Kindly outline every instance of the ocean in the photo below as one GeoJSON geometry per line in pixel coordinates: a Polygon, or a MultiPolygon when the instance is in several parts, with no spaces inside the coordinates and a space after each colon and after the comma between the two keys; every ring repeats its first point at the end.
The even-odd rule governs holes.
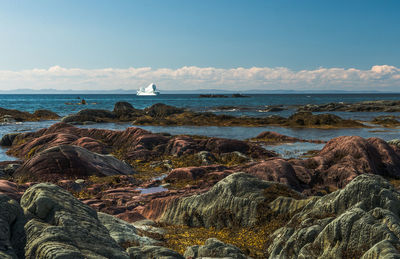
{"type": "MultiPolygon", "coordinates": [[[[142,109],[157,103],[164,103],[170,105],[187,108],[202,112],[212,112],[220,114],[227,114],[237,116],[255,116],[259,117],[273,115],[277,115],[287,117],[296,111],[295,105],[320,104],[335,102],[343,102],[350,103],[374,100],[400,100],[400,94],[268,94],[250,95],[246,98],[233,98],[228,94],[229,98],[199,98],[199,94],[167,94],[156,96],[119,95],[113,94],[63,95],[59,94],[49,95],[0,95],[0,107],[31,112],[40,109],[47,109],[55,112],[62,116],[75,113],[83,109],[101,109],[112,110],[117,101],[126,101],[132,104],[135,108],[142,109]],[[265,109],[271,105],[281,105],[288,106],[288,109],[280,112],[266,112],[265,109]],[[78,105],[82,99],[86,99],[87,105],[78,105]]],[[[167,132],[173,134],[188,134],[239,139],[245,139],[253,137],[266,130],[270,130],[298,138],[328,140],[337,136],[354,135],[365,137],[377,137],[388,140],[400,137],[400,129],[389,129],[380,127],[357,129],[298,129],[278,127],[223,127],[175,126],[138,126],[154,132],[167,132]]],[[[0,137],[7,133],[33,131],[50,126],[58,121],[42,121],[40,122],[31,122],[4,124],[0,124],[0,137]]],[[[299,143],[266,147],[279,153],[285,157],[296,157],[309,150],[323,148],[322,144],[310,144],[299,143]]],[[[391,115],[400,116],[400,113],[362,112],[331,112],[344,118],[368,121],[379,115],[391,115]]],[[[105,128],[110,129],[121,130],[135,125],[128,123],[106,123],[79,127],[105,128]]],[[[15,159],[5,154],[5,149],[0,149],[0,161],[15,159]]]]}

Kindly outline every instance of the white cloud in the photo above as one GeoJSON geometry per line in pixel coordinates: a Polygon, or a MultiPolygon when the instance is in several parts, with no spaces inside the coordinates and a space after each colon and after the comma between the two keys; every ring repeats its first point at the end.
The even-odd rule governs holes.
{"type": "Polygon", "coordinates": [[[267,90],[282,89],[307,90],[400,90],[400,69],[396,67],[387,65],[377,65],[368,70],[336,68],[320,68],[313,70],[306,70],[296,71],[283,67],[270,68],[266,67],[239,68],[224,69],[211,67],[203,68],[193,66],[174,69],[165,68],[155,69],[148,67],[120,69],[113,68],[95,69],[65,68],[58,66],[54,66],[47,69],[36,69],[17,71],[0,70],[0,90],[10,90],[22,88],[38,89],[51,88],[62,90],[70,89],[77,90],[105,90],[120,89],[133,90],[153,82],[157,84],[161,90],[220,89],[243,90],[258,89],[267,90]]]}

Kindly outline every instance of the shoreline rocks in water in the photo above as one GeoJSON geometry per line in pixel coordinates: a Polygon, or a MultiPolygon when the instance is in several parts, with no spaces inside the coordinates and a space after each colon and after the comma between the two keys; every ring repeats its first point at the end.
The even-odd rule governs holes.
{"type": "Polygon", "coordinates": [[[261,118],[259,117],[238,117],[227,115],[218,115],[213,113],[199,112],[195,112],[185,109],[158,103],[142,110],[136,109],[128,103],[124,102],[116,103],[113,111],[88,109],[83,110],[75,114],[64,117],[61,122],[76,124],[86,124],[104,122],[102,123],[113,122],[131,122],[135,125],[156,125],[167,126],[178,125],[213,126],[266,126],[270,125],[275,126],[291,127],[332,128],[358,128],[366,126],[359,122],[352,120],[347,120],[331,114],[313,114],[310,112],[299,112],[292,115],[288,118],[281,117],[276,115],[261,118]]]}
{"type": "Polygon", "coordinates": [[[319,105],[309,104],[299,107],[297,111],[320,112],[334,111],[355,112],[400,112],[400,101],[382,100],[377,101],[366,101],[354,103],[331,103],[319,105]]]}
{"type": "Polygon", "coordinates": [[[0,108],[0,122],[10,123],[13,122],[33,121],[50,120],[56,120],[60,118],[61,117],[57,114],[51,111],[47,110],[37,110],[33,113],[25,112],[16,110],[0,108]]]}

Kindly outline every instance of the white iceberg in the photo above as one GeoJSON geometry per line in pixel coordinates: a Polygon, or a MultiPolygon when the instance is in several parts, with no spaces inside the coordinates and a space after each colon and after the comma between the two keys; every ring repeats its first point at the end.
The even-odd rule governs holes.
{"type": "Polygon", "coordinates": [[[158,92],[154,83],[151,83],[150,85],[146,87],[147,88],[142,87],[137,91],[137,95],[140,96],[156,96],[160,94],[159,90],[158,92]]]}

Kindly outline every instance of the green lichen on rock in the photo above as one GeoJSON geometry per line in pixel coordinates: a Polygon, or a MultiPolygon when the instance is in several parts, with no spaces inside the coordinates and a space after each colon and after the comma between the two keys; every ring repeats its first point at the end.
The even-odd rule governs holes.
{"type": "Polygon", "coordinates": [[[400,246],[400,194],[385,180],[379,176],[366,174],[357,177],[343,189],[319,198],[313,198],[297,213],[291,219],[285,226],[277,230],[272,236],[273,243],[268,247],[269,258],[362,258],[378,258],[382,255],[396,254],[396,258],[400,256],[399,252],[394,248],[400,246]]]}
{"type": "Polygon", "coordinates": [[[26,235],[28,240],[25,249],[25,254],[26,258],[106,258],[116,258],[127,259],[129,257],[110,235],[106,227],[99,221],[96,211],[73,197],[72,195],[56,185],[42,183],[33,186],[26,191],[21,199],[21,204],[29,221],[25,226],[26,235]]]}

